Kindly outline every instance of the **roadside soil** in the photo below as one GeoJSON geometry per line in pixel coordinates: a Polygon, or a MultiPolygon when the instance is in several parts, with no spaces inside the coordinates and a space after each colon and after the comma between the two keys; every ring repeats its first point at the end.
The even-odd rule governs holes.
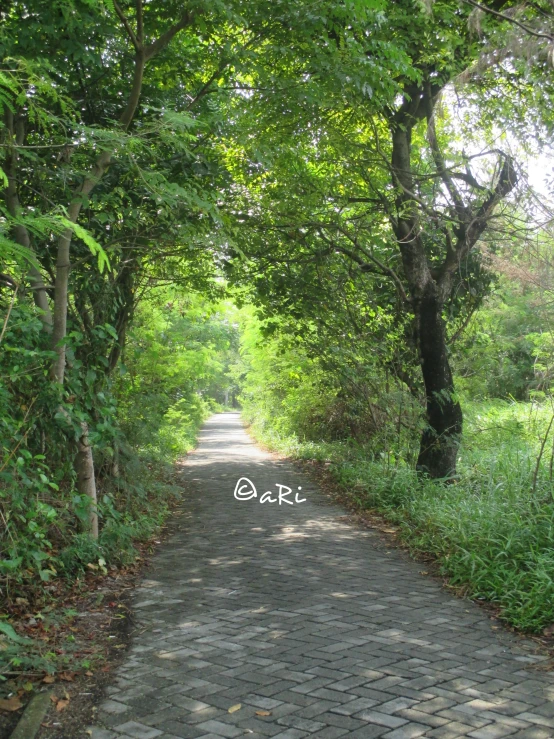
{"type": "Polygon", "coordinates": [[[62,666],[53,675],[21,669],[20,673],[11,673],[8,680],[0,684],[0,699],[22,705],[16,710],[0,710],[0,739],[9,739],[30,699],[39,691],[48,691],[51,695],[51,706],[42,723],[37,739],[75,739],[86,736],[85,730],[94,720],[95,708],[101,700],[105,687],[111,680],[111,674],[124,659],[134,629],[132,613],[128,605],[133,590],[157,547],[167,536],[179,515],[174,510],[153,540],[141,545],[134,544],[139,553],[133,565],[119,569],[113,568],[105,575],[91,571],[68,588],[61,583],[52,586],[44,602],[34,608],[24,599],[18,598],[7,611],[10,622],[21,636],[29,636],[36,640],[43,640],[48,651],[54,653],[62,666]]]}

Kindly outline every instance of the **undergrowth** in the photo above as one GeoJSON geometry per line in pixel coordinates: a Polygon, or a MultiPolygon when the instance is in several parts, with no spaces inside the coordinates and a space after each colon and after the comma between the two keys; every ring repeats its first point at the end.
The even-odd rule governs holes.
{"type": "Polygon", "coordinates": [[[87,571],[101,575],[134,562],[140,545],[153,537],[180,491],[176,479],[174,461],[194,447],[198,430],[208,415],[219,407],[213,396],[226,379],[225,353],[228,349],[227,325],[218,313],[209,312],[200,298],[187,304],[162,303],[159,297],[153,306],[147,306],[128,335],[126,365],[113,376],[101,376],[102,362],[83,376],[72,352],[67,374],[72,394],[62,392],[40,365],[51,361],[50,352],[44,349],[40,323],[32,306],[14,306],[5,328],[0,356],[0,603],[0,675],[32,669],[39,672],[58,663],[54,654],[47,657],[42,644],[20,639],[24,631],[17,619],[32,617],[57,603],[87,571]],[[74,431],[67,419],[87,419],[94,458],[100,536],[95,541],[89,532],[90,498],[78,493],[73,462],[77,450],[74,431]],[[201,347],[211,339],[209,350],[201,347]]]}

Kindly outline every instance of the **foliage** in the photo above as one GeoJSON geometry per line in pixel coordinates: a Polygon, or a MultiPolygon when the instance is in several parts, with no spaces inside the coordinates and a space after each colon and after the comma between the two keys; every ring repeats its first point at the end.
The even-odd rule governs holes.
{"type": "Polygon", "coordinates": [[[236,339],[236,329],[233,325],[231,308],[223,303],[216,303],[194,295],[185,297],[174,291],[164,291],[142,304],[137,312],[134,326],[129,335],[125,351],[123,368],[117,381],[121,428],[128,442],[138,446],[150,454],[172,459],[194,447],[197,429],[209,413],[218,407],[217,399],[223,400],[223,390],[231,384],[226,374],[236,339]]]}
{"type": "Polygon", "coordinates": [[[175,337],[187,326],[196,332],[200,319],[192,297],[181,301],[181,324],[174,327],[171,349],[164,341],[165,320],[153,309],[153,328],[147,332],[148,314],[138,304],[169,280],[187,291],[215,297],[216,248],[222,237],[216,201],[226,176],[212,142],[221,120],[221,106],[205,96],[211,86],[217,90],[228,62],[220,54],[237,57],[244,41],[231,6],[219,3],[206,14],[171,2],[162,5],[92,2],[49,3],[36,0],[10,3],[0,11],[0,144],[2,155],[0,178],[0,303],[5,319],[0,360],[2,555],[0,566],[4,595],[10,597],[29,588],[39,595],[41,583],[63,575],[71,576],[102,559],[115,565],[133,556],[132,541],[150,536],[173,496],[168,464],[193,445],[195,433],[211,404],[201,393],[219,394],[218,354],[226,351],[214,340],[196,357],[199,339],[187,350],[175,337]],[[76,461],[84,439],[94,454],[100,533],[97,543],[89,541],[85,532],[94,502],[82,492],[76,461]],[[138,56],[144,61],[138,99],[133,82],[138,56]],[[166,373],[149,364],[156,352],[168,365],[166,373]],[[143,364],[133,343],[149,345],[143,364]],[[127,370],[120,358],[127,341],[127,370]],[[129,53],[142,42],[144,55],[129,53]],[[131,328],[136,313],[138,336],[131,328]]]}
{"type": "MultiPolygon", "coordinates": [[[[168,465],[193,446],[197,430],[209,412],[218,406],[213,394],[230,383],[226,375],[235,331],[224,306],[193,296],[172,301],[160,294],[139,308],[136,325],[129,334],[125,360],[113,385],[89,396],[98,420],[91,429],[97,452],[100,515],[102,526],[98,543],[78,531],[87,517],[88,501],[76,493],[70,462],[66,457],[65,467],[58,460],[55,446],[64,444],[67,430],[61,417],[57,429],[51,425],[48,410],[56,399],[56,388],[47,378],[42,360],[52,353],[40,348],[43,337],[39,320],[31,307],[14,306],[3,340],[0,369],[2,413],[1,439],[3,446],[0,495],[1,515],[5,527],[0,571],[6,592],[13,595],[23,588],[63,575],[73,576],[103,557],[106,564],[124,564],[134,558],[133,541],[149,539],[167,509],[175,490],[168,465]],[[35,438],[45,449],[35,448],[35,438]]],[[[79,387],[79,396],[87,398],[88,386],[79,387]]],[[[89,381],[94,384],[94,373],[89,363],[89,381]]]]}
{"type": "MultiPolygon", "coordinates": [[[[493,335],[497,349],[519,342],[522,324],[532,327],[536,318],[533,301],[512,283],[478,315],[457,352],[456,364],[467,376],[463,384],[477,399],[466,396],[466,427],[458,461],[457,483],[446,486],[416,476],[409,465],[416,452],[420,406],[402,383],[395,385],[368,356],[364,368],[373,367],[373,394],[364,399],[361,416],[358,396],[345,395],[347,412],[336,418],[340,372],[332,377],[317,358],[307,357],[304,344],[278,332],[268,339],[251,309],[243,318],[241,357],[234,371],[242,376],[244,413],[256,438],[272,448],[296,458],[324,461],[349,500],[358,507],[379,510],[400,527],[401,537],[416,551],[433,554],[449,581],[473,597],[497,603],[506,621],[523,630],[539,631],[554,621],[554,591],[551,554],[554,541],[554,512],[552,460],[553,437],[546,438],[554,409],[544,398],[533,403],[497,398],[509,394],[508,374],[497,376],[505,361],[491,346],[493,335]],[[537,463],[545,438],[546,450],[537,463]]],[[[516,373],[520,363],[515,356],[510,366],[516,373]]]]}
{"type": "MultiPolygon", "coordinates": [[[[550,401],[554,376],[551,209],[513,190],[520,171],[509,147],[534,152],[552,137],[552,97],[547,23],[552,11],[543,1],[518,9],[533,35],[497,13],[476,14],[469,3],[368,0],[337,2],[215,0],[210,3],[15,0],[0,8],[0,311],[0,464],[1,588],[7,599],[21,593],[37,599],[51,581],[127,563],[167,514],[176,491],[171,464],[194,446],[197,430],[210,412],[235,403],[239,391],[244,413],[262,439],[296,455],[331,461],[333,474],[360,506],[375,506],[399,523],[412,547],[435,553],[446,573],[476,596],[494,599],[512,623],[533,631],[552,620],[552,449],[550,401]],[[424,448],[448,447],[460,473],[447,488],[414,475],[419,437],[424,448]],[[86,531],[96,503],[82,480],[96,483],[100,532],[96,541],[86,531]],[[467,405],[466,436],[459,450],[462,422],[459,399],[467,405]],[[78,464],[87,449],[88,478],[78,464]]],[[[0,620],[0,631],[16,652],[21,646],[0,620]]]]}

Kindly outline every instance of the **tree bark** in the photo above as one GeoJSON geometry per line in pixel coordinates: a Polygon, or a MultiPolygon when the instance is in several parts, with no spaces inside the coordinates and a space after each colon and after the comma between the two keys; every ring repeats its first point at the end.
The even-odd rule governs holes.
{"type": "Polygon", "coordinates": [[[437,295],[437,291],[431,287],[416,304],[415,308],[419,351],[426,396],[426,411],[427,423],[420,440],[420,449],[416,467],[419,472],[427,474],[432,478],[447,478],[452,476],[456,469],[457,454],[461,438],[463,417],[461,407],[455,396],[453,377],[449,362],[445,327],[442,315],[442,303],[437,295]]]}
{"type": "MultiPolygon", "coordinates": [[[[70,266],[70,250],[72,239],[72,229],[67,229],[59,236],[58,243],[54,297],[54,308],[52,342],[56,357],[52,365],[50,375],[53,380],[63,384],[64,379],[66,356],[65,338],[67,333],[68,289],[70,266]]],[[[82,183],[68,209],[68,218],[73,223],[77,223],[84,202],[103,177],[109,166],[113,154],[113,150],[105,150],[100,155],[82,183]]],[[[133,119],[139,101],[146,62],[145,52],[138,51],[135,60],[135,66],[131,89],[127,103],[119,119],[119,125],[123,131],[127,130],[133,119]]]]}
{"type": "MultiPolygon", "coordinates": [[[[64,381],[66,360],[66,349],[65,340],[67,332],[68,295],[70,264],[70,250],[72,238],[72,230],[66,229],[59,238],[58,245],[54,294],[54,303],[52,343],[56,356],[49,373],[52,380],[63,386],[64,381]]],[[[96,486],[93,456],[89,438],[88,426],[84,421],[81,425],[82,433],[78,440],[78,450],[75,462],[78,492],[88,496],[90,500],[90,533],[93,539],[98,539],[98,520],[96,486]]],[[[76,224],[84,201],[104,175],[111,161],[112,151],[106,150],[100,154],[92,170],[85,178],[76,198],[70,205],[68,211],[69,220],[76,224]]],[[[132,87],[128,102],[120,118],[120,123],[124,130],[130,125],[137,107],[141,90],[145,64],[145,56],[141,53],[137,53],[132,87]]]]}
{"type": "Polygon", "coordinates": [[[422,239],[421,216],[420,208],[414,196],[414,179],[411,160],[411,131],[417,117],[421,117],[421,96],[415,95],[399,112],[397,119],[391,124],[393,181],[397,189],[396,205],[398,216],[392,223],[402,259],[404,273],[408,283],[416,326],[416,339],[426,396],[426,426],[421,436],[417,470],[435,479],[450,477],[455,473],[458,447],[460,442],[463,418],[460,403],[455,399],[453,379],[448,357],[445,328],[442,313],[445,296],[445,285],[439,285],[434,279],[422,239]]]}
{"type": "MultiPolygon", "coordinates": [[[[170,43],[175,36],[193,21],[194,13],[186,10],[177,23],[167,29],[160,37],[149,44],[144,44],[143,9],[142,0],[138,0],[136,5],[137,17],[137,30],[136,34],[116,1],[113,6],[135,49],[133,77],[128,98],[118,120],[118,128],[122,131],[127,131],[134,119],[141,95],[146,64],[170,43]]],[[[65,339],[67,330],[68,288],[72,234],[71,229],[67,229],[59,236],[54,296],[54,308],[52,342],[56,357],[52,365],[50,375],[53,380],[63,384],[65,367],[65,339]]],[[[103,150],[79,187],[68,209],[69,220],[76,224],[82,208],[88,197],[106,173],[111,161],[113,150],[103,150]]]]}
{"type": "Polygon", "coordinates": [[[421,436],[417,469],[433,478],[448,478],[455,474],[458,448],[461,438],[463,417],[461,407],[455,396],[452,373],[449,363],[445,327],[442,315],[444,304],[451,296],[453,276],[485,230],[496,207],[514,187],[518,179],[511,160],[506,156],[496,182],[482,203],[477,197],[465,203],[446,167],[435,136],[433,111],[439,87],[428,83],[419,88],[411,89],[401,105],[389,121],[392,142],[391,167],[393,183],[396,189],[396,216],[390,219],[397,240],[416,324],[417,345],[425,388],[427,425],[421,436]],[[444,257],[439,270],[433,270],[425,248],[422,220],[428,228],[437,228],[438,216],[416,193],[415,180],[411,158],[411,133],[415,123],[426,116],[428,121],[430,144],[438,173],[451,199],[456,216],[455,241],[449,234],[449,229],[443,225],[444,257]]]}
{"type": "Polygon", "coordinates": [[[93,539],[98,539],[98,524],[97,499],[94,465],[92,450],[89,439],[89,430],[87,425],[84,421],[81,425],[81,435],[78,441],[78,450],[75,461],[75,467],[78,479],[77,486],[79,493],[86,495],[90,501],[89,524],[89,532],[93,539]]]}

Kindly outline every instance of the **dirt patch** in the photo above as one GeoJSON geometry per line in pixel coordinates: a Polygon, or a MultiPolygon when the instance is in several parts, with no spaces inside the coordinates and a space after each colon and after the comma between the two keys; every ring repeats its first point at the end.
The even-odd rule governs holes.
{"type": "Polygon", "coordinates": [[[120,569],[112,568],[105,574],[93,569],[71,585],[59,581],[45,588],[43,600],[31,604],[24,598],[17,598],[4,612],[20,637],[28,637],[53,656],[56,669],[52,676],[25,663],[6,674],[8,679],[0,684],[0,699],[17,699],[22,706],[14,711],[0,710],[0,739],[8,739],[18,722],[29,700],[39,691],[47,690],[52,693],[52,705],[41,726],[37,739],[75,739],[86,736],[86,727],[94,723],[96,707],[104,697],[104,690],[111,681],[113,672],[124,660],[134,629],[133,617],[129,605],[133,591],[158,546],[169,537],[179,524],[189,485],[184,486],[180,474],[182,470],[179,463],[176,467],[176,481],[182,489],[182,496],[173,502],[165,523],[151,540],[145,543],[133,543],[138,555],[132,565],[120,569]]]}
{"type": "Polygon", "coordinates": [[[23,706],[17,711],[0,711],[0,739],[8,739],[30,698],[39,691],[47,690],[52,693],[52,705],[43,722],[37,739],[74,739],[87,736],[85,730],[94,720],[95,707],[101,702],[106,685],[111,681],[113,672],[124,659],[133,631],[133,618],[129,605],[132,593],[157,545],[168,536],[178,520],[178,511],[174,520],[170,519],[158,534],[156,539],[142,545],[135,545],[140,553],[133,565],[119,570],[112,570],[106,575],[91,572],[68,588],[60,584],[55,592],[50,592],[50,604],[38,612],[36,605],[29,613],[25,604],[15,604],[8,612],[10,622],[21,636],[31,637],[37,643],[44,642],[44,648],[56,656],[58,669],[51,675],[23,667],[8,674],[8,680],[0,685],[1,698],[16,697],[23,706]]]}
{"type": "Polygon", "coordinates": [[[132,630],[132,616],[128,606],[128,600],[140,574],[139,568],[133,572],[109,580],[97,589],[96,594],[103,596],[102,604],[96,605],[97,599],[87,599],[80,614],[80,631],[89,633],[86,639],[93,643],[92,648],[96,657],[96,669],[85,670],[74,675],[59,673],[55,676],[55,682],[46,686],[52,691],[52,705],[45,718],[38,735],[39,739],[68,739],[84,735],[84,729],[93,722],[95,707],[101,700],[106,685],[111,679],[111,673],[123,660],[129,643],[132,630]]]}
{"type": "Polygon", "coordinates": [[[19,719],[28,700],[39,691],[47,690],[52,693],[52,706],[45,719],[38,736],[42,738],[68,738],[78,736],[80,728],[90,723],[93,705],[99,698],[112,670],[121,660],[126,650],[131,626],[131,616],[127,603],[129,594],[134,587],[144,560],[142,556],[133,567],[111,573],[104,577],[89,575],[62,594],[48,607],[35,615],[11,613],[11,622],[20,634],[32,637],[36,643],[42,642],[46,651],[56,656],[58,668],[51,676],[44,671],[23,670],[7,673],[9,679],[1,685],[4,697],[18,698],[23,707],[15,712],[0,711],[0,739],[9,737],[19,719]]]}

